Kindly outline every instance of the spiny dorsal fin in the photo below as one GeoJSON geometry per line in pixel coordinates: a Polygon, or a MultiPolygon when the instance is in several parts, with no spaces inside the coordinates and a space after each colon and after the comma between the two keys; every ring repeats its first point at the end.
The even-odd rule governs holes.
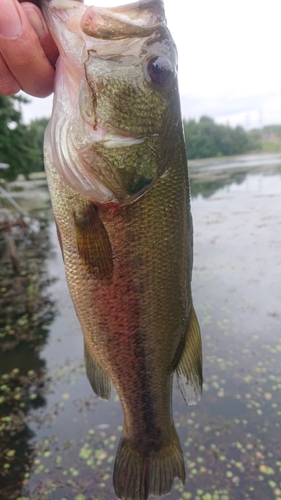
{"type": "Polygon", "coordinates": [[[113,274],[113,256],[110,241],[106,230],[98,215],[97,207],[93,204],[89,204],[82,212],[73,212],[76,235],[76,238],[79,255],[91,273],[99,280],[105,279],[110,280],[113,274]]]}
{"type": "Polygon", "coordinates": [[[104,372],[97,361],[90,355],[86,344],[84,344],[84,354],[86,370],[86,373],[92,387],[97,396],[103,399],[109,399],[111,394],[111,382],[108,376],[104,372]]]}
{"type": "Polygon", "coordinates": [[[200,329],[194,308],[192,307],[185,344],[179,363],[176,369],[177,381],[182,394],[187,404],[192,405],[196,404],[201,398],[203,378],[202,375],[202,346],[200,329]]]}

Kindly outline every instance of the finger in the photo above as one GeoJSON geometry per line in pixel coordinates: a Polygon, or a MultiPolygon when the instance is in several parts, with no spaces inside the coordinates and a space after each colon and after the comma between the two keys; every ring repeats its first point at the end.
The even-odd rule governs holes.
{"type": "MultiPolygon", "coordinates": [[[[30,0],[29,3],[31,3],[39,7],[40,9],[40,0],[30,0]]],[[[20,4],[21,2],[21,4],[27,1],[25,0],[18,0],[20,4]]]]}
{"type": "Polygon", "coordinates": [[[13,75],[12,75],[3,58],[1,54],[0,55],[0,73],[1,77],[0,82],[0,94],[5,95],[9,95],[16,94],[21,89],[20,85],[13,75]]]}
{"type": "Polygon", "coordinates": [[[54,67],[59,54],[57,47],[48,29],[46,24],[42,13],[39,8],[32,3],[28,2],[22,2],[21,5],[31,25],[38,37],[40,43],[43,49],[46,56],[53,67],[54,67]]]}
{"type": "MultiPolygon", "coordinates": [[[[15,0],[0,0],[1,5],[0,22],[0,51],[7,66],[14,77],[19,83],[22,89],[29,94],[39,97],[44,97],[48,95],[53,91],[54,75],[54,69],[47,58],[37,36],[20,4],[15,0]]],[[[48,31],[43,17],[41,27],[42,31],[48,31]]]]}

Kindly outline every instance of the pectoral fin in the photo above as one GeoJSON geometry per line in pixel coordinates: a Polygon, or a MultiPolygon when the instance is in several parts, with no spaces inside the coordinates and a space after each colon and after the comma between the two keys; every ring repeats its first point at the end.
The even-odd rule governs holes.
{"type": "Polygon", "coordinates": [[[105,399],[109,399],[111,394],[111,382],[108,376],[104,372],[97,361],[90,355],[86,344],[84,344],[84,356],[85,360],[86,372],[87,376],[94,391],[100,398],[105,399]]]}
{"type": "Polygon", "coordinates": [[[101,220],[99,219],[97,207],[93,204],[89,204],[82,212],[73,212],[78,250],[80,258],[81,258],[90,272],[99,280],[106,279],[108,280],[112,278],[113,272],[113,256],[110,241],[106,230],[101,220]]]}
{"type": "Polygon", "coordinates": [[[192,405],[196,404],[201,398],[203,378],[202,375],[202,347],[200,329],[194,308],[192,307],[185,344],[183,350],[180,360],[176,369],[177,381],[182,394],[187,404],[192,405]]]}

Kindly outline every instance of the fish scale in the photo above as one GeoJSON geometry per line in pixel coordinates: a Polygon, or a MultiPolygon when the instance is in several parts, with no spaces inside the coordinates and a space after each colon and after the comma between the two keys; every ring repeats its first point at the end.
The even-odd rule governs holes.
{"type": "MultiPolygon", "coordinates": [[[[124,412],[124,427],[116,457],[113,480],[117,497],[126,500],[146,500],[150,494],[162,495],[170,492],[175,476],[185,481],[185,470],[181,447],[172,416],[172,380],[176,371],[181,390],[188,404],[194,404],[200,397],[202,382],[202,359],[200,331],[192,303],[191,286],[193,233],[190,209],[188,174],[176,78],[176,55],[174,45],[165,24],[162,1],[141,2],[117,9],[100,9],[72,1],[53,0],[51,4],[45,1],[43,11],[59,49],[66,39],[69,46],[67,51],[61,50],[52,117],[45,136],[45,164],[55,218],[65,266],[67,282],[84,337],[86,372],[96,395],[106,399],[110,397],[111,383],[116,387],[124,412]],[[152,180],[150,152],[143,154],[143,183],[139,188],[136,168],[142,151],[137,122],[130,128],[130,114],[118,111],[111,88],[127,88],[139,85],[135,93],[146,102],[136,104],[136,109],[149,109],[165,100],[164,113],[159,108],[153,126],[157,139],[154,143],[158,160],[152,180]],[[87,99],[93,101],[94,77],[102,66],[88,60],[88,52],[92,42],[98,62],[100,42],[102,59],[109,54],[107,81],[111,78],[113,83],[100,91],[110,117],[109,123],[99,105],[99,93],[95,93],[96,106],[93,115],[83,113],[87,99]],[[74,93],[72,77],[76,62],[77,32],[80,38],[79,54],[84,53],[78,73],[85,75],[74,93]],[[159,85],[148,62],[159,54],[159,64],[170,69],[163,74],[164,84],[159,85]],[[125,183],[119,176],[119,187],[116,189],[117,165],[122,163],[122,157],[126,158],[126,168],[130,174],[125,183]],[[130,16],[137,20],[136,10],[144,21],[138,23],[136,43],[124,44],[124,37],[133,37],[134,29],[130,16]],[[132,71],[116,71],[116,57],[128,64],[127,49],[134,64],[132,71]],[[118,145],[114,158],[102,156],[109,140],[118,145]],[[93,19],[111,19],[109,28],[93,24],[93,19]],[[73,51],[73,67],[70,78],[68,71],[73,51]],[[114,30],[121,23],[123,27],[119,36],[114,30]],[[83,143],[83,153],[72,145],[83,143]],[[61,119],[67,105],[70,111],[61,119]],[[122,138],[121,130],[125,131],[126,142],[122,138]],[[64,138],[73,146],[63,144],[64,138]],[[87,31],[82,31],[86,19],[87,31]],[[90,129],[91,120],[97,126],[90,129]],[[94,168],[98,158],[99,168],[94,168]],[[107,165],[103,173],[103,161],[107,165]],[[116,23],[111,20],[118,15],[116,23]]],[[[140,116],[141,138],[148,142],[151,125],[144,131],[144,118],[140,116]]],[[[132,116],[137,120],[137,111],[132,116]]]]}

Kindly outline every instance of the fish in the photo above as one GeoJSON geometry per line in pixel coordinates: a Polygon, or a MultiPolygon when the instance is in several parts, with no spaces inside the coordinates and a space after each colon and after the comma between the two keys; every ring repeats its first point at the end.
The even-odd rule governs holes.
{"type": "Polygon", "coordinates": [[[194,404],[200,399],[202,387],[202,348],[200,330],[193,304],[191,290],[193,250],[193,234],[187,161],[183,131],[177,77],[177,50],[167,26],[163,2],[159,0],[145,0],[114,8],[87,6],[75,0],[43,0],[42,11],[60,54],[57,64],[53,110],[46,132],[44,149],[45,165],[58,237],[64,262],[67,283],[83,334],[86,373],[96,396],[109,400],[113,383],[119,396],[124,414],[124,425],[115,460],[113,479],[116,497],[126,500],[146,500],[150,495],[163,496],[171,491],[175,477],[185,483],[185,467],[180,441],[172,417],[172,389],[174,374],[187,405],[194,404]]]}

